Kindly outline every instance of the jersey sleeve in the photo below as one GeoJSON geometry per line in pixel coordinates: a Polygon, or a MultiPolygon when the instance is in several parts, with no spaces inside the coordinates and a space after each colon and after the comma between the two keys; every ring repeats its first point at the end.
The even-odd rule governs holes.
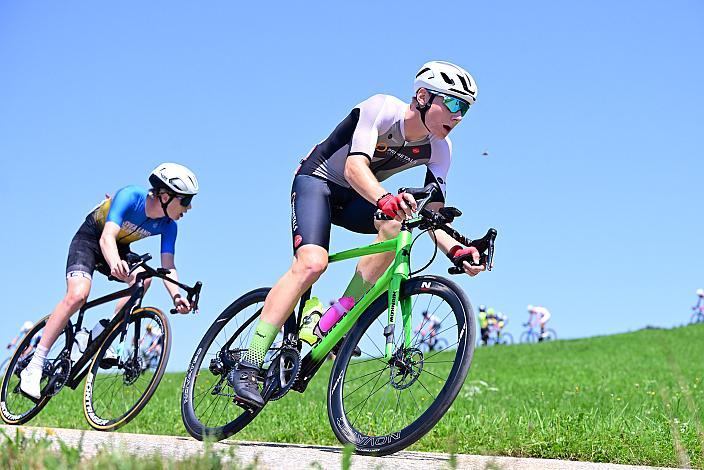
{"type": "Polygon", "coordinates": [[[171,222],[167,224],[164,230],[161,234],[161,252],[162,254],[166,253],[175,254],[175,243],[177,236],[177,224],[175,221],[171,221],[171,222]]]}
{"type": "Polygon", "coordinates": [[[373,155],[375,150],[380,130],[388,127],[387,121],[394,118],[396,114],[389,116],[390,111],[387,105],[387,95],[375,95],[354,107],[359,110],[359,115],[357,124],[351,140],[348,156],[355,155],[362,155],[367,157],[371,161],[373,155]]]}
{"type": "Polygon", "coordinates": [[[128,211],[132,210],[139,199],[139,193],[129,186],[119,190],[115,195],[111,202],[109,211],[106,218],[106,222],[112,222],[121,227],[128,211]]]}
{"type": "Polygon", "coordinates": [[[439,184],[442,194],[433,198],[433,202],[445,202],[446,196],[446,179],[450,168],[452,147],[451,142],[448,138],[431,141],[431,159],[427,164],[427,169],[425,181],[425,185],[435,182],[439,184]]]}

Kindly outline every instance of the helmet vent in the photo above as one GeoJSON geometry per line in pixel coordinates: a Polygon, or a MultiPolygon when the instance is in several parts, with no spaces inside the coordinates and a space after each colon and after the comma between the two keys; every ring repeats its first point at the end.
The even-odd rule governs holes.
{"type": "Polygon", "coordinates": [[[426,67],[419,71],[415,78],[417,78],[423,74],[424,73],[431,70],[430,68],[426,67]]]}
{"type": "Polygon", "coordinates": [[[455,85],[455,83],[446,73],[442,72],[440,72],[440,74],[445,82],[451,85],[455,85]]]}
{"type": "Polygon", "coordinates": [[[471,93],[470,89],[468,85],[467,80],[466,81],[464,76],[458,75],[458,77],[462,85],[466,92],[471,93]]]}

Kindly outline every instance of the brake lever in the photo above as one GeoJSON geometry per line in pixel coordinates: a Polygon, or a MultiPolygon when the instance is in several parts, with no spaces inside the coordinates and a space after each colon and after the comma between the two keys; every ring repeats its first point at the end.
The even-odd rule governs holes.
{"type": "MultiPolygon", "coordinates": [[[[191,310],[194,314],[198,314],[199,310],[198,306],[202,285],[202,281],[197,281],[193,288],[187,288],[187,299],[191,306],[191,310]]],[[[178,312],[177,308],[172,308],[170,311],[171,314],[177,314],[178,312]]]]}
{"type": "Polygon", "coordinates": [[[495,248],[495,241],[497,234],[496,229],[490,228],[487,232],[484,237],[476,240],[466,240],[470,243],[464,243],[468,247],[474,247],[479,251],[480,255],[479,263],[475,264],[471,255],[466,255],[455,260],[456,265],[447,269],[449,274],[460,274],[464,272],[462,266],[464,261],[468,261],[470,265],[475,266],[486,265],[486,269],[491,272],[492,268],[495,248]]]}

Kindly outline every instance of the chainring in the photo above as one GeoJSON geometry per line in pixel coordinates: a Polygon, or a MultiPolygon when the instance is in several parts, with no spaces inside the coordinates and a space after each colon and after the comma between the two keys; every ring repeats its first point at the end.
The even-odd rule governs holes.
{"type": "Polygon", "coordinates": [[[274,401],[283,397],[291,388],[295,382],[300,371],[301,357],[297,349],[290,347],[283,347],[278,354],[275,355],[270,366],[267,370],[263,388],[265,400],[274,401]]]}
{"type": "Polygon", "coordinates": [[[67,357],[63,356],[56,359],[51,365],[49,371],[49,378],[47,384],[44,389],[46,396],[54,396],[59,393],[69,380],[72,365],[71,360],[67,357]]]}

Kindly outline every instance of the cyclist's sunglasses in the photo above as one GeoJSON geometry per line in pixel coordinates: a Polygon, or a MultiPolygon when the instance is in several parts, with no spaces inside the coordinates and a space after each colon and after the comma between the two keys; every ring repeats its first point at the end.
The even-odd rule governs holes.
{"type": "Polygon", "coordinates": [[[173,195],[173,197],[179,200],[180,205],[184,207],[188,207],[190,205],[194,195],[173,195]]]}
{"type": "Polygon", "coordinates": [[[436,92],[429,92],[433,95],[441,97],[445,106],[446,106],[451,113],[455,113],[459,110],[463,117],[468,111],[471,105],[467,101],[440,93],[436,92]]]}

